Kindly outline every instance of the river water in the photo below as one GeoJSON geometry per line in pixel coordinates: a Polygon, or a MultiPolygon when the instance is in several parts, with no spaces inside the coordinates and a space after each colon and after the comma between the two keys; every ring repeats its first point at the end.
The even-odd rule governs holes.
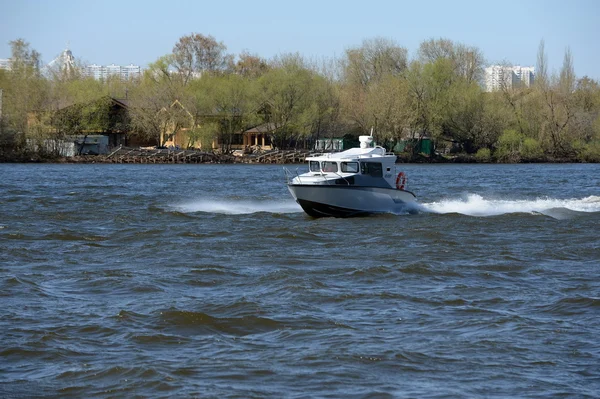
{"type": "Polygon", "coordinates": [[[124,397],[305,398],[586,397],[600,397],[600,164],[525,165],[398,165],[408,174],[408,188],[418,196],[417,212],[346,219],[311,219],[294,203],[285,186],[281,165],[72,165],[0,164],[0,398],[119,398],[124,397]]]}

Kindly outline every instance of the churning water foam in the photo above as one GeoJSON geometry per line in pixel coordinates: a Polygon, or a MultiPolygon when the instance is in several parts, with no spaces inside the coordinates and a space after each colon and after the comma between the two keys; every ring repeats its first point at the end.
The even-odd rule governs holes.
{"type": "Polygon", "coordinates": [[[174,207],[178,211],[186,213],[203,212],[209,213],[228,214],[235,215],[256,213],[260,212],[279,213],[291,213],[302,212],[300,206],[293,201],[253,200],[230,200],[208,199],[203,199],[181,204],[174,207]]]}
{"type": "Polygon", "coordinates": [[[476,194],[468,194],[463,197],[458,199],[446,199],[435,202],[419,204],[419,210],[423,212],[437,213],[441,214],[450,213],[458,213],[471,216],[492,216],[513,213],[539,213],[544,214],[549,211],[556,209],[564,209],[579,212],[600,212],[600,196],[591,196],[581,199],[565,199],[539,198],[531,200],[520,200],[488,199],[476,194]]]}
{"type": "MultiPolygon", "coordinates": [[[[433,213],[440,214],[457,213],[472,216],[492,216],[515,213],[537,213],[555,216],[553,210],[560,209],[577,212],[600,212],[600,196],[591,196],[580,199],[565,199],[539,198],[531,200],[488,199],[478,194],[468,194],[460,198],[453,198],[427,203],[416,203],[407,207],[408,213],[433,213]]],[[[256,200],[238,200],[202,199],[176,205],[172,208],[178,211],[188,213],[200,212],[235,215],[248,214],[263,212],[274,213],[295,213],[302,212],[301,206],[292,201],[256,200]]]]}

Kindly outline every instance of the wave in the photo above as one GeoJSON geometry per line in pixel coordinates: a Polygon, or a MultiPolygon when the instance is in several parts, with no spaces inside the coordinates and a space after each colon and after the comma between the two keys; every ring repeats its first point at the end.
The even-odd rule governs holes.
{"type": "Polygon", "coordinates": [[[531,200],[513,200],[484,198],[483,196],[476,194],[468,194],[463,197],[458,199],[446,199],[435,202],[418,204],[417,206],[419,211],[439,214],[456,213],[472,216],[493,216],[514,213],[524,213],[541,214],[557,218],[566,217],[571,213],[578,212],[591,213],[596,212],[600,212],[600,196],[591,196],[580,199],[568,199],[538,198],[531,200]]]}
{"type": "MultiPolygon", "coordinates": [[[[403,213],[430,213],[443,214],[456,213],[471,216],[494,216],[515,213],[541,214],[559,219],[568,218],[579,212],[587,213],[600,212],[600,196],[591,196],[580,199],[566,199],[540,198],[524,200],[518,200],[485,198],[478,194],[471,193],[455,199],[443,199],[436,202],[407,204],[403,208],[403,213]]],[[[171,206],[172,210],[186,214],[200,212],[233,215],[239,215],[263,212],[280,214],[285,213],[297,213],[302,212],[301,207],[295,202],[291,200],[255,200],[241,199],[237,200],[209,199],[200,199],[171,206]]]]}
{"type": "Polygon", "coordinates": [[[262,212],[275,213],[294,213],[303,212],[298,204],[291,200],[285,201],[261,200],[224,200],[210,199],[212,200],[202,199],[176,205],[172,208],[180,212],[187,213],[203,212],[233,215],[250,214],[262,212]]]}
{"type": "Polygon", "coordinates": [[[252,315],[237,317],[225,317],[221,318],[212,316],[203,312],[185,311],[173,309],[161,312],[160,316],[164,325],[177,330],[192,330],[197,333],[206,332],[213,332],[217,331],[223,333],[235,335],[247,335],[272,331],[283,328],[285,325],[279,321],[263,317],[252,315]]]}

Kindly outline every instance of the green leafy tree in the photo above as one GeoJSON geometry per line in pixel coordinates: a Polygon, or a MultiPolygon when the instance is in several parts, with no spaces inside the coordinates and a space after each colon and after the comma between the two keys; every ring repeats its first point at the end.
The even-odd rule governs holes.
{"type": "Polygon", "coordinates": [[[496,155],[498,159],[504,162],[519,162],[521,159],[521,148],[524,138],[522,134],[514,130],[507,130],[499,137],[497,145],[496,155]]]}
{"type": "Polygon", "coordinates": [[[478,162],[485,163],[490,162],[491,160],[491,152],[489,148],[481,148],[476,152],[475,157],[475,158],[478,162]]]}
{"type": "Polygon", "coordinates": [[[345,58],[341,61],[343,82],[340,95],[342,109],[346,118],[358,126],[359,130],[366,134],[372,127],[383,134],[388,138],[396,134],[399,128],[396,122],[390,119],[398,119],[390,113],[391,109],[396,109],[401,100],[395,99],[386,84],[393,83],[391,90],[397,90],[401,88],[393,78],[400,78],[407,68],[407,50],[391,40],[380,38],[364,40],[360,47],[348,49],[345,54],[345,58]],[[378,100],[385,100],[388,104],[377,104],[378,100]],[[386,108],[381,112],[376,108],[381,105],[386,108]]]}
{"type": "Polygon", "coordinates": [[[407,101],[409,112],[408,118],[410,131],[413,138],[421,140],[426,136],[430,136],[439,141],[443,138],[443,131],[444,114],[447,110],[448,98],[448,90],[454,78],[451,64],[446,60],[441,59],[433,63],[423,64],[418,61],[413,61],[406,76],[408,87],[408,97],[407,101]]]}
{"type": "Polygon", "coordinates": [[[600,125],[600,85],[595,81],[587,77],[578,80],[576,85],[574,94],[574,106],[575,108],[573,120],[573,135],[575,140],[579,142],[578,148],[581,149],[599,137],[598,133],[600,133],[595,127],[600,125]]]}
{"type": "Polygon", "coordinates": [[[392,142],[400,139],[404,128],[409,125],[410,111],[407,103],[409,87],[406,80],[389,74],[388,76],[381,78],[379,82],[372,84],[367,95],[367,111],[369,118],[369,125],[373,127],[377,141],[387,145],[389,148],[393,147],[392,142]]]}
{"type": "Polygon", "coordinates": [[[535,139],[530,137],[525,137],[522,143],[520,152],[521,154],[521,158],[526,161],[533,162],[539,161],[544,159],[544,154],[539,142],[535,139]]]}
{"type": "Polygon", "coordinates": [[[458,76],[452,83],[448,89],[447,98],[447,105],[444,112],[443,129],[444,135],[460,145],[467,153],[474,153],[480,148],[484,147],[488,148],[492,146],[499,134],[486,116],[487,109],[486,108],[487,98],[481,89],[479,85],[463,77],[458,76]]]}
{"type": "Polygon", "coordinates": [[[40,71],[41,58],[41,54],[35,50],[30,48],[29,43],[20,38],[9,42],[11,49],[11,60],[10,58],[11,71],[22,74],[31,75],[38,75],[40,71]]]}
{"type": "Polygon", "coordinates": [[[288,148],[300,137],[302,132],[313,122],[306,116],[314,111],[311,109],[314,90],[314,72],[305,67],[303,59],[297,55],[287,55],[276,61],[272,69],[259,79],[259,91],[262,103],[268,105],[269,112],[265,114],[265,122],[270,123],[273,127],[272,141],[275,146],[282,148],[288,148]]]}
{"type": "MultiPolygon", "coordinates": [[[[130,106],[129,110],[131,118],[132,130],[131,134],[138,137],[143,140],[150,140],[154,142],[159,146],[163,146],[168,137],[168,134],[173,133],[176,122],[172,107],[177,99],[173,90],[172,81],[166,67],[165,59],[161,58],[155,63],[150,66],[137,86],[131,90],[130,97],[130,106]]],[[[176,113],[179,113],[176,106],[176,113]]]]}
{"type": "Polygon", "coordinates": [[[240,75],[225,75],[202,78],[206,81],[206,89],[205,93],[208,99],[211,113],[216,119],[219,125],[219,129],[216,133],[223,152],[230,152],[236,139],[243,130],[258,123],[259,119],[257,114],[258,104],[255,88],[252,81],[240,75]]]}
{"type": "Polygon", "coordinates": [[[322,137],[334,138],[343,136],[346,132],[342,131],[341,120],[341,102],[339,86],[330,78],[318,75],[314,75],[314,85],[313,100],[312,104],[305,113],[306,122],[302,124],[305,128],[303,132],[303,136],[305,145],[314,141],[322,137]]]}
{"type": "Polygon", "coordinates": [[[15,131],[23,133],[27,132],[27,118],[29,113],[42,109],[47,95],[47,83],[40,75],[39,67],[40,65],[40,54],[29,47],[29,43],[22,39],[18,39],[10,42],[11,49],[10,70],[5,72],[4,93],[4,99],[3,103],[4,109],[4,118],[7,118],[10,128],[15,131]]]}
{"type": "Polygon", "coordinates": [[[40,54],[31,48],[27,42],[22,39],[18,39],[10,42],[11,49],[10,70],[3,71],[0,75],[0,87],[3,93],[2,104],[2,119],[0,123],[0,144],[4,152],[17,151],[25,149],[26,136],[38,134],[41,117],[40,115],[48,98],[48,83],[40,74],[40,54]]]}

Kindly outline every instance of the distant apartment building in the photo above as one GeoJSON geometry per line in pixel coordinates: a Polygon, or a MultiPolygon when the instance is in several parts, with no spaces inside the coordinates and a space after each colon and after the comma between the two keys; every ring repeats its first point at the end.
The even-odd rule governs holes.
{"type": "Polygon", "coordinates": [[[0,69],[9,70],[11,69],[11,59],[0,59],[0,69]]]}
{"type": "Polygon", "coordinates": [[[516,66],[514,68],[514,72],[517,77],[518,81],[528,87],[532,86],[534,82],[535,71],[535,67],[526,67],[516,66]]]}
{"type": "Polygon", "coordinates": [[[534,83],[535,71],[534,67],[511,66],[493,65],[485,69],[485,87],[487,92],[497,91],[503,88],[511,89],[521,86],[529,87],[534,83]]]}
{"type": "Polygon", "coordinates": [[[111,76],[119,76],[123,80],[127,80],[136,78],[141,76],[142,71],[140,66],[135,65],[131,64],[127,66],[121,66],[113,64],[105,66],[93,64],[85,67],[85,75],[93,78],[97,80],[102,80],[106,79],[111,76]]]}
{"type": "Polygon", "coordinates": [[[121,67],[120,73],[121,77],[121,79],[126,80],[136,78],[141,76],[142,71],[140,67],[140,66],[135,65],[131,64],[130,65],[121,67]]]}

